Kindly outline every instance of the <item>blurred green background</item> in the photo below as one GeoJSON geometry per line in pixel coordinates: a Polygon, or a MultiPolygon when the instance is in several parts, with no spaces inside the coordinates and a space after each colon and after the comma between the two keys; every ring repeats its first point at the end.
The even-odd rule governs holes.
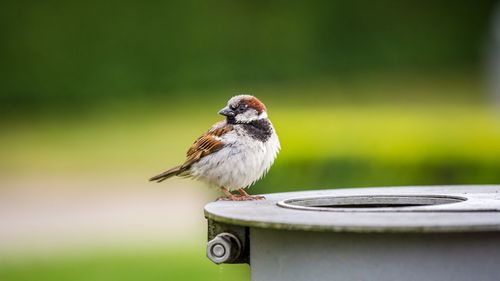
{"type": "Polygon", "coordinates": [[[248,280],[249,268],[243,265],[214,266],[204,257],[205,227],[202,206],[220,195],[200,184],[186,180],[172,180],[160,185],[145,182],[148,177],[181,162],[191,142],[220,118],[216,113],[233,94],[252,93],[264,101],[281,140],[282,151],[267,177],[250,189],[250,194],[328,188],[432,184],[483,184],[500,182],[500,117],[495,95],[496,76],[489,66],[495,62],[495,8],[499,1],[363,1],[162,1],[89,1],[3,1],[0,5],[0,194],[0,280],[248,280]]]}

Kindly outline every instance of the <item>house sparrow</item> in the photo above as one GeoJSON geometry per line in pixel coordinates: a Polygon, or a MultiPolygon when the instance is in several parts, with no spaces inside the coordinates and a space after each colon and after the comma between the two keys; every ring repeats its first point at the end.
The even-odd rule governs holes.
{"type": "Polygon", "coordinates": [[[218,112],[227,118],[215,124],[210,129],[194,142],[187,152],[187,158],[185,162],[151,178],[150,181],[160,182],[173,176],[179,176],[197,179],[219,188],[226,195],[219,200],[235,200],[239,201],[265,199],[263,196],[251,196],[243,190],[248,187],[264,176],[273,163],[280,149],[280,145],[278,137],[267,114],[265,105],[255,97],[250,95],[239,95],[231,98],[223,109],[218,112]],[[235,195],[230,192],[238,189],[239,195],[235,195]]]}

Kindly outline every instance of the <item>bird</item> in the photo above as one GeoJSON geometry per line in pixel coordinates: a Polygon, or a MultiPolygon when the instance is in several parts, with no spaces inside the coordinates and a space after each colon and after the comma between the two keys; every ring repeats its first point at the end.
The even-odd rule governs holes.
{"type": "Polygon", "coordinates": [[[161,182],[174,176],[185,177],[199,180],[219,189],[225,194],[217,200],[238,201],[261,200],[266,198],[262,196],[251,196],[244,190],[259,180],[268,172],[275,160],[281,148],[278,136],[268,116],[266,106],[255,96],[244,94],[231,97],[226,104],[218,113],[226,118],[216,123],[196,140],[187,151],[186,159],[183,163],[149,179],[150,181],[161,182]],[[233,194],[236,190],[240,194],[233,194]]]}

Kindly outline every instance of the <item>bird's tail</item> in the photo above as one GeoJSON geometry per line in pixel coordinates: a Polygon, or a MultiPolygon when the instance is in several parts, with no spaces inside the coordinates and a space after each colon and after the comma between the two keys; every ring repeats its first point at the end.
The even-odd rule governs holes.
{"type": "Polygon", "coordinates": [[[179,175],[180,173],[184,172],[183,166],[181,165],[174,167],[164,172],[149,179],[149,181],[157,181],[158,183],[163,181],[173,176],[179,175]]]}

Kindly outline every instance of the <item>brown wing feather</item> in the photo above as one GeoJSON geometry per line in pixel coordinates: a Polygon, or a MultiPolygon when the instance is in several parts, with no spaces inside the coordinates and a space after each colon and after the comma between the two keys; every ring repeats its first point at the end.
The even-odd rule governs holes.
{"type": "Polygon", "coordinates": [[[223,135],[233,130],[233,127],[224,121],[220,121],[222,122],[217,123],[208,131],[195,141],[192,145],[187,152],[187,158],[185,162],[181,165],[175,167],[163,173],[151,178],[150,181],[155,181],[160,182],[168,178],[176,175],[180,175],[189,169],[191,165],[198,161],[203,157],[210,154],[215,152],[221,149],[225,145],[218,139],[223,135]]]}
{"type": "Polygon", "coordinates": [[[187,152],[187,158],[185,162],[182,166],[189,166],[203,157],[217,151],[222,148],[224,144],[218,138],[234,129],[232,126],[224,123],[218,123],[207,132],[195,141],[192,145],[187,152]]]}

